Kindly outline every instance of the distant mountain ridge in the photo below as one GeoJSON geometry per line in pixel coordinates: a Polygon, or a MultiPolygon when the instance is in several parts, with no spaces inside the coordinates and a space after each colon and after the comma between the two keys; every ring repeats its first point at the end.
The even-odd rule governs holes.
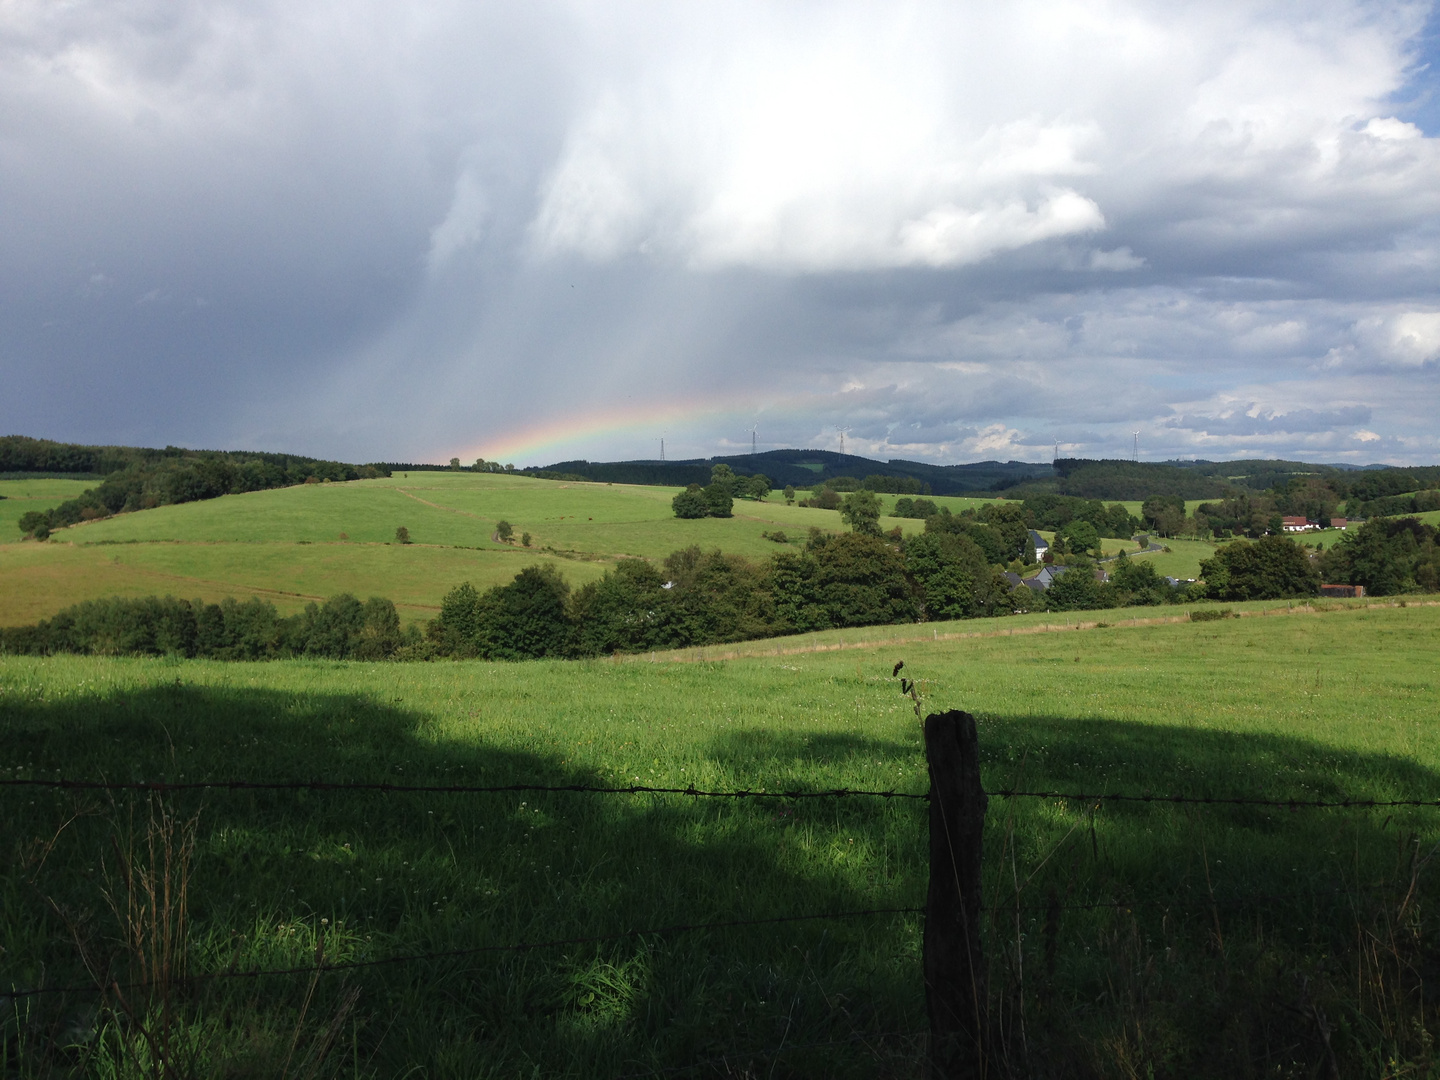
{"type": "Polygon", "coordinates": [[[613,462],[567,461],[518,471],[523,474],[552,478],[571,477],[599,482],[673,486],[708,483],[712,467],[723,463],[741,475],[765,474],[775,486],[811,487],[826,480],[848,477],[863,481],[868,476],[906,477],[928,485],[936,495],[992,493],[1013,497],[1049,493],[1108,500],[1141,500],[1159,495],[1191,499],[1218,499],[1242,491],[1264,491],[1300,476],[1351,477],[1335,485],[1370,497],[1430,486],[1440,471],[1435,467],[1397,468],[1384,465],[1321,464],[1265,459],[1139,462],[1123,459],[1058,459],[1051,463],[985,461],[954,465],[940,465],[903,459],[880,460],[817,449],[783,449],[758,453],[667,461],[651,459],[613,462]]]}
{"type": "Polygon", "coordinates": [[[646,460],[611,462],[567,461],[520,471],[531,474],[569,474],[601,482],[683,486],[693,483],[709,483],[711,467],[723,463],[740,475],[764,474],[777,487],[792,486],[809,488],[816,483],[841,476],[859,479],[874,475],[910,478],[930,485],[934,494],[957,494],[998,489],[1031,479],[1049,479],[1055,474],[1051,463],[985,461],[960,465],[938,465],[901,459],[883,461],[825,450],[807,449],[780,449],[758,453],[672,461],[646,460]]]}

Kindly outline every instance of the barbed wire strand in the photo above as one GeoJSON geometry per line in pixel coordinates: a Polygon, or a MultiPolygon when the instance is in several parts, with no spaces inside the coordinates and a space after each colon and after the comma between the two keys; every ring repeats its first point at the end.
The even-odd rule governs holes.
{"type": "Polygon", "coordinates": [[[411,785],[386,782],[300,781],[259,781],[237,780],[180,782],[160,781],[89,781],[66,779],[0,779],[0,787],[20,786],[66,790],[142,791],[162,793],[203,790],[299,790],[331,792],[413,793],[432,794],[565,793],[641,795],[646,794],[670,794],[709,798],[811,799],[816,798],[871,797],[929,801],[929,793],[839,788],[814,791],[796,790],[769,791],[744,789],[729,791],[699,789],[691,785],[683,788],[642,785],[608,786],[577,784],[516,783],[500,785],[411,785]]]}
{"type": "Polygon", "coordinates": [[[1195,796],[1144,794],[1080,793],[1056,791],[1027,791],[1008,789],[986,791],[989,796],[1001,798],[1029,798],[1062,799],[1080,802],[1130,802],[1184,805],[1220,805],[1253,806],[1287,809],[1323,808],[1328,809],[1376,809],[1406,807],[1440,807],[1440,798],[1379,800],[1347,797],[1335,800],[1290,798],[1281,799],[1241,796],[1195,796]]]}
{"type": "MultiPolygon", "coordinates": [[[[1065,911],[1097,910],[1107,908],[1128,909],[1162,909],[1176,907],[1229,907],[1294,900],[1301,900],[1380,893],[1386,891],[1383,887],[1358,885],[1280,893],[1258,893],[1226,897],[1214,897],[1194,895],[1185,897],[1118,899],[1060,904],[1053,910],[1065,911]]],[[[1021,911],[1042,912],[1050,910],[1049,903],[1022,903],[1021,911]]],[[[1002,903],[983,910],[1014,911],[1014,905],[1002,903]]]]}
{"type": "MultiPolygon", "coordinates": [[[[472,794],[573,793],[627,795],[662,794],[704,798],[789,800],[858,797],[929,801],[929,793],[843,788],[815,790],[722,790],[644,785],[603,786],[599,785],[519,783],[499,785],[435,785],[332,781],[91,781],[68,779],[0,779],[0,787],[28,787],[67,790],[141,791],[163,793],[201,790],[359,792],[386,794],[472,794]]],[[[1096,793],[994,789],[985,793],[996,798],[1062,799],[1079,802],[1131,802],[1151,804],[1255,806],[1282,809],[1339,809],[1440,808],[1440,798],[1372,799],[1345,797],[1335,799],[1273,798],[1237,796],[1096,793]]]]}
{"type": "MultiPolygon", "coordinates": [[[[516,952],[623,940],[640,937],[675,935],[688,932],[812,921],[845,919],[887,914],[916,914],[924,912],[922,907],[887,907],[862,909],[839,912],[688,924],[548,941],[474,947],[425,953],[402,954],[374,959],[315,964],[293,968],[231,970],[188,976],[174,982],[192,983],[231,979],[313,974],[317,972],[340,971],[502,952],[516,952]]],[[[104,993],[108,988],[89,984],[82,986],[46,987],[0,992],[0,997],[15,998],[64,993],[104,993]]],[[[125,984],[123,990],[143,989],[157,984],[153,981],[125,984]]]]}

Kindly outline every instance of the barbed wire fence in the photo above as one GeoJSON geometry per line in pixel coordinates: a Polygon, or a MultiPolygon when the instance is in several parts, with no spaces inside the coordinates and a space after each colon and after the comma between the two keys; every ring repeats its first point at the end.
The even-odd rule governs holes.
{"type": "MultiPolygon", "coordinates": [[[[736,931],[752,927],[904,915],[923,916],[923,961],[928,1025],[924,1031],[857,1034],[845,1040],[790,1044],[790,1051],[894,1035],[925,1036],[925,1059],[934,1077],[963,1076],[985,1071],[990,1037],[985,1021],[986,967],[982,936],[981,840],[989,799],[1064,801],[1095,807],[1112,802],[1158,806],[1243,807],[1296,811],[1366,811],[1409,808],[1440,808],[1440,798],[1286,797],[1138,792],[1097,792],[1003,788],[985,791],[980,782],[980,758],[974,717],[955,711],[924,717],[924,729],[931,788],[926,792],[855,788],[714,790],[688,786],[519,783],[493,784],[403,784],[390,782],[302,780],[95,780],[31,777],[0,778],[0,789],[45,789],[68,792],[132,792],[159,795],[209,791],[280,791],[390,795],[575,794],[601,796],[682,796],[694,799],[783,801],[871,799],[926,805],[929,817],[929,882],[925,906],[893,906],[675,924],[603,934],[333,961],[318,956],[314,963],[299,966],[221,970],[171,978],[171,985],[297,977],[484,955],[519,953],[645,938],[668,938],[691,933],[736,931]]],[[[1249,905],[1313,899],[1321,892],[1352,895],[1354,886],[1344,888],[1164,899],[1116,898],[1078,902],[1004,905],[1004,910],[1056,912],[1249,905]]],[[[144,991],[154,982],[97,982],[83,984],[0,988],[0,1001],[63,995],[144,991]]]]}

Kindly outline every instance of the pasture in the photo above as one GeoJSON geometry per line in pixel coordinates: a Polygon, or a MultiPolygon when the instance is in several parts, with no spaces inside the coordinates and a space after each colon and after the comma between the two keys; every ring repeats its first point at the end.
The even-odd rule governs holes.
{"type": "MultiPolygon", "coordinates": [[[[551,562],[578,588],[624,557],[659,559],[691,544],[762,559],[779,547],[761,534],[782,532],[799,542],[813,525],[830,531],[844,528],[836,511],[787,506],[778,491],[765,501],[736,500],[734,518],[675,519],[669,502],[678,489],[548,481],[492,474],[417,472],[386,479],[282,488],[140,511],[58,530],[47,543],[22,542],[14,523],[27,509],[42,509],[78,494],[88,483],[72,481],[0,481],[1,493],[27,492],[0,502],[0,567],[0,625],[26,624],[86,598],[107,595],[171,595],[214,602],[227,596],[268,598],[285,614],[339,592],[390,597],[406,620],[429,619],[448,590],[467,579],[479,589],[509,581],[523,566],[551,562]],[[498,521],[510,521],[516,540],[508,545],[493,539],[498,521]],[[394,543],[398,525],[409,530],[411,545],[394,543]],[[528,550],[519,541],[525,532],[532,534],[528,550]]],[[[918,533],[922,521],[885,518],[882,525],[918,533]]],[[[978,500],[946,499],[957,506],[978,500]]]]}
{"type": "Polygon", "coordinates": [[[17,524],[20,517],[31,510],[46,510],[77,496],[97,485],[98,481],[43,479],[0,480],[0,519],[0,545],[20,541],[17,524]]]}
{"type": "MultiPolygon", "coordinates": [[[[514,664],[209,663],[55,657],[0,659],[0,778],[216,779],[648,785],[724,790],[927,789],[918,720],[890,673],[897,659],[919,680],[926,710],[963,706],[978,716],[986,788],[1287,798],[1436,798],[1440,783],[1435,707],[1440,608],[1352,605],[1259,617],[944,639],[979,623],[924,626],[934,637],[803,653],[771,640],[743,659],[514,664]]],[[[1006,1068],[1057,1077],[1214,1076],[1420,1075],[1433,1067],[1434,998],[1412,992],[1433,943],[1433,913],[1405,897],[1433,897],[1440,809],[1302,810],[1248,806],[1172,806],[992,796],[987,822],[985,903],[992,1000],[1006,1032],[1006,1068]]],[[[424,795],[273,791],[167,795],[175,837],[195,820],[185,963],[196,974],[588,938],[691,924],[920,906],[926,885],[924,804],[869,798],[775,801],[552,793],[424,795]]],[[[143,1018],[208,1075],[916,1077],[924,1022],[916,913],[608,937],[519,952],[472,953],[325,973],[181,984],[143,1018]]],[[[125,912],[118,853],[143,850],[152,807],[143,797],[0,787],[14,848],[0,888],[4,986],[75,985],[135,971],[106,891],[125,912]]],[[[148,1052],[132,1024],[78,993],[9,999],[3,1021],[7,1075],[41,1075],[49,1065],[136,1075],[148,1052]]]]}

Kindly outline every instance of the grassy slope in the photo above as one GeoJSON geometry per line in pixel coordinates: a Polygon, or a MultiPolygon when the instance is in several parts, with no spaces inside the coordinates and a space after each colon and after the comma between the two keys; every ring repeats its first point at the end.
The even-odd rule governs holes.
{"type": "Polygon", "coordinates": [[[22,625],[51,615],[62,608],[96,596],[171,595],[214,602],[229,596],[268,598],[286,615],[312,601],[348,591],[362,598],[382,594],[396,602],[403,619],[427,619],[434,614],[445,591],[466,580],[480,588],[506,583],[526,564],[554,563],[575,586],[601,576],[605,565],[520,551],[482,551],[438,547],[343,543],[323,544],[215,544],[194,542],[99,545],[29,544],[0,547],[0,625],[22,625]]]}
{"type": "Polygon", "coordinates": [[[96,482],[55,479],[35,480],[0,480],[0,496],[6,496],[0,503],[0,544],[20,540],[17,525],[19,518],[29,511],[49,509],[96,486],[96,482]]]}
{"type": "MultiPolygon", "coordinates": [[[[208,600],[262,594],[288,613],[312,599],[343,591],[394,598],[407,618],[429,617],[446,591],[465,579],[482,588],[507,581],[524,565],[552,561],[576,587],[598,576],[620,556],[659,559],[691,543],[763,559],[777,548],[760,534],[782,530],[799,540],[812,525],[831,530],[843,528],[837,512],[786,506],[778,492],[762,503],[737,499],[734,518],[685,521],[674,518],[669,502],[677,489],[548,481],[462,473],[415,473],[386,480],[314,485],[245,494],[123,515],[59,531],[49,544],[19,543],[18,531],[0,535],[7,543],[0,543],[0,626],[27,623],[90,596],[165,593],[208,600]],[[490,539],[500,519],[533,536],[531,551],[490,539]],[[404,549],[393,543],[396,527],[404,524],[415,543],[404,549]]],[[[23,508],[50,506],[39,494],[69,497],[88,485],[71,481],[41,481],[22,489],[38,497],[23,508]]],[[[886,518],[883,525],[919,532],[922,522],[886,518]]],[[[0,502],[0,515],[24,513],[17,499],[0,502]]],[[[981,500],[946,499],[957,508],[981,500]]]]}
{"type": "MultiPolygon", "coordinates": [[[[928,707],[965,707],[979,716],[986,786],[1287,796],[1434,796],[1440,777],[1434,710],[1440,608],[1336,609],[1325,614],[930,642],[713,663],[440,664],[400,666],[296,662],[256,665],[66,658],[0,660],[0,775],[129,776],[620,782],[755,788],[851,786],[925,790],[925,768],[916,720],[888,673],[897,658],[920,680],[928,707]]],[[[872,800],[778,804],[520,795],[464,798],[209,795],[203,801],[194,903],[197,968],[307,962],[321,916],[331,921],[330,955],[358,956],[575,936],[691,921],[921,903],[925,884],[922,809],[872,800]]],[[[1051,1048],[1114,1075],[1228,1075],[1253,1064],[1223,1056],[1272,1045],[1234,1027],[1263,1019],[1265,995],[1293,995],[1292,960],[1322,995],[1331,969],[1346,987],[1351,901],[1329,891],[1383,880],[1399,835],[1437,840],[1435,812],[1357,814],[1126,806],[992,799],[987,836],[987,906],[1007,913],[1014,851],[1031,980],[1041,979],[1044,897],[1053,889],[1073,905],[1124,895],[1125,907],[1067,911],[1059,934],[1054,1013],[1030,998],[1032,1054],[1051,1048]],[[1248,908],[1230,900],[1256,894],[1301,897],[1248,908]]],[[[363,991],[353,1052],[380,1076],[419,1066],[429,1075],[620,1075],[721,1057],[771,1063],[770,1047],[856,1039],[783,1058],[779,1075],[909,1075],[916,1043],[877,1034],[923,1028],[918,922],[908,915],[581,946],[514,957],[363,971],[351,978],[363,991]]],[[[3,879],[3,945],[11,978],[83,978],[56,918],[13,863],[3,879]]],[[[112,812],[99,805],[64,833],[43,868],[39,892],[103,914],[93,853],[103,848],[112,812]]],[[[209,1016],[279,1015],[279,1022],[233,1024],[235,1053],[282,1056],[305,985],[294,979],[257,996],[219,984],[203,1004],[209,1016]]],[[[15,836],[48,840],[73,797],[0,792],[15,836]]],[[[1277,1044],[1306,1062],[1318,1052],[1306,1019],[1277,1044]]],[[[314,1006],[322,1021],[335,1009],[332,980],[314,1006]]],[[[1348,1029],[1335,1039],[1343,1068],[1353,1067],[1348,1029]]],[[[1010,914],[986,931],[1009,941],[1010,914]]]]}
{"type": "Polygon", "coordinates": [[[1200,561],[1213,556],[1218,545],[1204,541],[1175,539],[1160,539],[1155,541],[1170,548],[1170,552],[1158,552],[1137,556],[1153,563],[1159,574],[1184,579],[1194,579],[1200,576],[1200,561]]]}

